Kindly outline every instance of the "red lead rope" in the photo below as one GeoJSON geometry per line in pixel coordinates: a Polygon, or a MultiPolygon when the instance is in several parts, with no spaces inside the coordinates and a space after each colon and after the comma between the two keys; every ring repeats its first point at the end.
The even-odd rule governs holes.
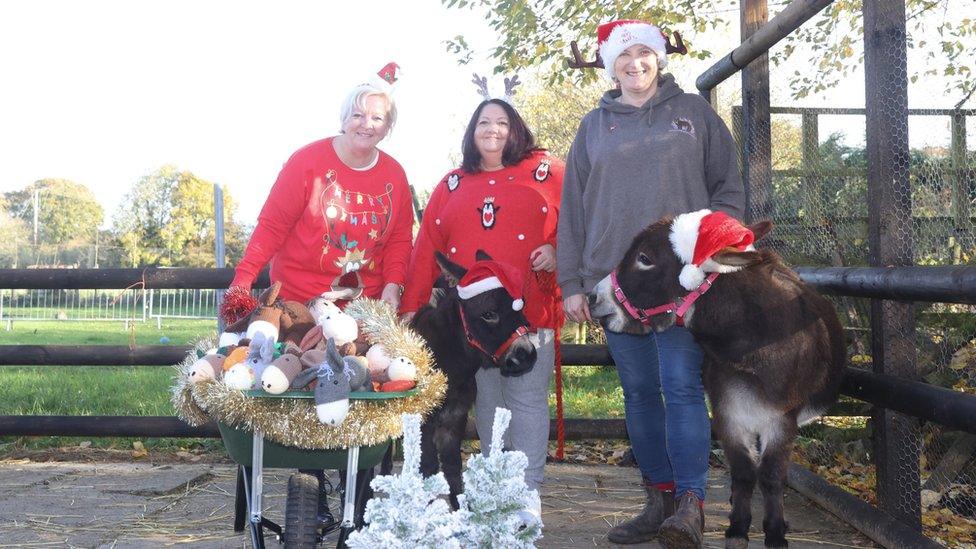
{"type": "MultiPolygon", "coordinates": [[[[554,322],[554,353],[556,412],[557,427],[556,425],[557,443],[555,458],[560,461],[564,459],[565,441],[565,431],[563,393],[562,362],[561,353],[561,329],[565,320],[560,300],[556,299],[551,312],[554,322]]],[[[554,272],[534,271],[538,286],[543,295],[557,295],[558,288],[554,272]]]]}
{"type": "Polygon", "coordinates": [[[557,435],[557,445],[555,459],[562,461],[564,457],[565,425],[564,425],[563,392],[561,354],[561,342],[557,331],[555,337],[554,345],[555,351],[555,375],[556,403],[557,435]]]}

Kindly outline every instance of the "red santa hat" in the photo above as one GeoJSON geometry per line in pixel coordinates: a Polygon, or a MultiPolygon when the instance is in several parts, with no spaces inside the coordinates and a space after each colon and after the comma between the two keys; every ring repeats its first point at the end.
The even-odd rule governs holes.
{"type": "Polygon", "coordinates": [[[703,209],[677,216],[672,223],[669,237],[673,250],[685,265],[679,276],[679,283],[689,291],[698,287],[704,280],[706,272],[717,272],[724,273],[737,271],[741,268],[718,264],[710,259],[717,252],[727,247],[732,247],[742,250],[751,250],[754,239],[753,233],[738,221],[725,213],[703,209]]]}
{"type": "Polygon", "coordinates": [[[389,62],[378,71],[375,76],[370,78],[369,84],[378,89],[388,94],[392,93],[394,86],[400,75],[400,68],[398,64],[394,62],[389,62]]]}
{"type": "Polygon", "coordinates": [[[458,283],[457,288],[459,297],[466,300],[485,292],[498,288],[504,288],[513,299],[512,308],[517,311],[522,309],[524,305],[522,294],[524,283],[522,273],[514,267],[491,260],[481,260],[475,262],[458,283]]]}
{"type": "Polygon", "coordinates": [[[608,77],[612,77],[614,63],[617,57],[626,49],[636,44],[642,44],[649,47],[656,53],[658,60],[658,69],[664,69],[667,65],[666,41],[662,31],[655,25],[639,20],[619,20],[601,24],[598,28],[598,50],[608,77]]]}

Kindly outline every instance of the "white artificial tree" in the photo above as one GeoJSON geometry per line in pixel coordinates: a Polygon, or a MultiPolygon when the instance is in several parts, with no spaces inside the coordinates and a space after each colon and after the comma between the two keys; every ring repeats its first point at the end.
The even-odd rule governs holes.
{"type": "Polygon", "coordinates": [[[449,494],[449,485],[441,472],[425,479],[420,472],[420,416],[416,414],[403,414],[404,452],[404,463],[400,475],[377,476],[371,483],[372,489],[386,493],[387,497],[375,497],[368,502],[365,510],[364,519],[367,524],[362,530],[349,534],[348,543],[350,548],[373,549],[429,548],[434,549],[448,549],[461,547],[457,535],[460,526],[457,515],[451,512],[450,506],[441,496],[449,494]]]}
{"type": "Polygon", "coordinates": [[[491,445],[488,455],[473,455],[468,459],[467,468],[463,475],[464,493],[459,496],[459,522],[464,524],[458,534],[462,547],[521,549],[534,547],[534,542],[542,537],[540,520],[534,518],[526,523],[526,513],[520,513],[539,495],[527,487],[523,478],[528,459],[522,451],[503,451],[503,436],[508,427],[512,412],[503,408],[496,408],[493,424],[491,445]]]}
{"type": "Polygon", "coordinates": [[[527,487],[524,480],[527,457],[520,451],[503,451],[503,436],[511,419],[511,411],[498,407],[495,412],[489,455],[478,454],[470,456],[463,477],[465,494],[459,495],[459,510],[452,513],[444,496],[449,495],[449,487],[442,472],[424,479],[420,472],[420,415],[403,414],[404,462],[400,475],[379,476],[370,483],[375,491],[387,493],[387,497],[375,497],[367,503],[364,518],[367,526],[349,536],[348,544],[350,548],[369,549],[419,548],[442,549],[462,548],[525,549],[534,547],[534,542],[541,538],[542,522],[536,518],[526,521],[524,510],[539,495],[527,487]]]}

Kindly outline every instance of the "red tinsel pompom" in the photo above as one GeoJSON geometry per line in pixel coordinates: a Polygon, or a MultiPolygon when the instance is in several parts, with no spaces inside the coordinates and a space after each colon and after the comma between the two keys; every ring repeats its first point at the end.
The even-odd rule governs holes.
{"type": "Polygon", "coordinates": [[[225,294],[219,310],[220,316],[226,324],[233,324],[239,320],[247,316],[257,307],[258,303],[257,299],[251,295],[250,291],[240,286],[234,286],[227,290],[225,294]]]}

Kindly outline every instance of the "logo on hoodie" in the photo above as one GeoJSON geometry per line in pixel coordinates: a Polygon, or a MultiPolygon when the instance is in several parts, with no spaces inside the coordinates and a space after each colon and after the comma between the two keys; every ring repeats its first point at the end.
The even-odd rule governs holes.
{"type": "Polygon", "coordinates": [[[686,133],[693,137],[695,136],[695,130],[694,126],[690,120],[686,118],[681,117],[677,117],[672,120],[671,127],[671,131],[677,131],[686,133]]]}

